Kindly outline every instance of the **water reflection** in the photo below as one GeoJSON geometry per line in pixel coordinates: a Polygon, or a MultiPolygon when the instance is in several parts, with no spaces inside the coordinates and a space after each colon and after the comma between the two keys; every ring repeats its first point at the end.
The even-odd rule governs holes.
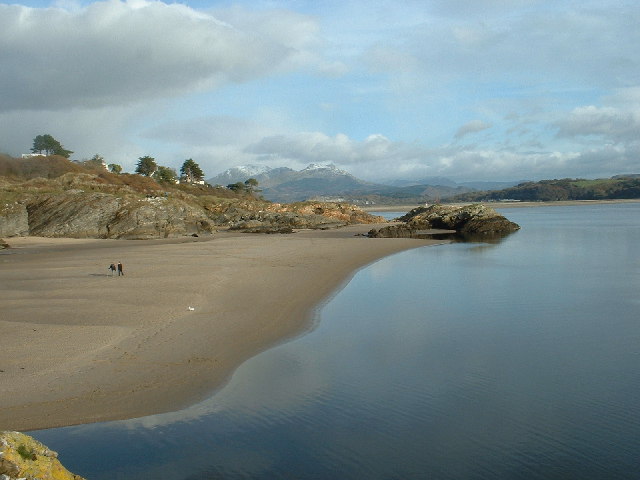
{"type": "Polygon", "coordinates": [[[633,478],[640,456],[640,376],[637,367],[640,326],[637,320],[637,293],[640,289],[639,206],[616,209],[531,209],[508,212],[524,229],[496,244],[457,244],[413,250],[384,259],[363,270],[319,312],[320,319],[314,332],[268,351],[241,366],[226,387],[206,401],[182,411],[130,421],[37,432],[37,436],[60,452],[69,468],[91,478],[226,478],[418,478],[463,479],[633,478]]]}

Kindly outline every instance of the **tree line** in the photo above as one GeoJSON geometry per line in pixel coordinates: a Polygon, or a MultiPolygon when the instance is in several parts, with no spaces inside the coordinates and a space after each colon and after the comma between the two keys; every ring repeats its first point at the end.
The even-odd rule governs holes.
{"type": "MultiPolygon", "coordinates": [[[[178,180],[190,183],[201,183],[204,179],[204,173],[198,164],[191,158],[185,160],[180,169],[180,175],[172,168],[158,165],[153,157],[147,155],[140,157],[136,166],[135,173],[152,178],[159,182],[168,183],[177,183],[178,180]]],[[[58,155],[68,159],[73,151],[65,149],[59,141],[49,134],[38,135],[34,138],[31,152],[35,154],[52,155],[58,155]]],[[[97,154],[90,159],[81,163],[99,167],[106,165],[104,158],[101,155],[97,154]]],[[[114,163],[107,164],[108,170],[116,174],[122,173],[122,166],[114,163]]]]}

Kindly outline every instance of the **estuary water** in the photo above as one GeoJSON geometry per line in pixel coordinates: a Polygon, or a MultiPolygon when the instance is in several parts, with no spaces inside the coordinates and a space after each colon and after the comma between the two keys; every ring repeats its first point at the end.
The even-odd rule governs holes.
{"type": "Polygon", "coordinates": [[[58,453],[69,470],[91,479],[505,479],[640,479],[640,203],[504,209],[503,213],[523,228],[497,243],[462,243],[420,248],[387,257],[357,272],[348,284],[318,309],[313,330],[244,362],[225,387],[203,402],[183,411],[132,420],[30,432],[58,453]]]}

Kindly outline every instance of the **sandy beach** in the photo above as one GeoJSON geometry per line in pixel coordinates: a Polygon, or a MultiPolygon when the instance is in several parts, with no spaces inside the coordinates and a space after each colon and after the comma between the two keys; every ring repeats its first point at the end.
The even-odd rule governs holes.
{"type": "Polygon", "coordinates": [[[279,342],[309,330],[314,309],[362,267],[392,253],[442,241],[407,239],[371,239],[356,235],[379,225],[362,225],[324,231],[302,231],[289,235],[257,235],[220,232],[213,237],[147,241],[54,239],[29,237],[5,239],[12,248],[0,252],[0,430],[29,430],[136,417],[176,410],[205,398],[222,385],[243,361],[279,342]],[[110,275],[109,264],[123,262],[125,276],[110,275]]]}

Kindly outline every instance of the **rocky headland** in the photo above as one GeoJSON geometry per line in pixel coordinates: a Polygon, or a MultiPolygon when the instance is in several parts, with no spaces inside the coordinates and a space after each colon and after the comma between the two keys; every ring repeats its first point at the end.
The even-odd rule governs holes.
{"type": "Polygon", "coordinates": [[[304,202],[285,205],[266,201],[251,195],[234,195],[222,188],[203,186],[187,186],[180,188],[159,184],[138,175],[121,175],[69,172],[55,178],[36,178],[28,180],[0,181],[0,237],[26,236],[117,239],[146,239],[209,235],[220,229],[267,233],[289,233],[296,229],[321,229],[338,227],[356,223],[380,223],[381,218],[369,214],[354,206],[338,203],[304,202]]]}
{"type": "Polygon", "coordinates": [[[18,432],[5,431],[0,433],[0,479],[7,480],[83,480],[83,478],[68,471],[58,460],[58,454],[33,438],[18,432]]]}
{"type": "Polygon", "coordinates": [[[490,207],[480,204],[476,204],[461,206],[435,204],[427,207],[418,207],[413,209],[405,215],[396,220],[402,223],[368,231],[368,236],[374,238],[411,238],[420,236],[422,232],[430,230],[442,230],[449,231],[460,237],[482,237],[487,238],[503,236],[516,231],[521,227],[515,223],[510,221],[490,207]]]}

